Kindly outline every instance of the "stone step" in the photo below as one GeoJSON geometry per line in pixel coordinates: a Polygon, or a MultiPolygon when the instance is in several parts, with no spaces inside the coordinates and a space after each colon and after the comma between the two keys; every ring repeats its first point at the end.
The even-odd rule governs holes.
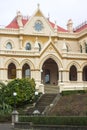
{"type": "Polygon", "coordinates": [[[33,114],[34,111],[37,110],[41,113],[43,113],[43,112],[47,106],[48,106],[53,102],[57,95],[57,94],[52,93],[54,94],[49,93],[47,94],[43,94],[36,104],[35,107],[28,109],[26,113],[29,114],[33,114]]]}
{"type": "Polygon", "coordinates": [[[44,89],[45,93],[58,93],[59,91],[58,86],[49,85],[45,85],[44,89]]]}

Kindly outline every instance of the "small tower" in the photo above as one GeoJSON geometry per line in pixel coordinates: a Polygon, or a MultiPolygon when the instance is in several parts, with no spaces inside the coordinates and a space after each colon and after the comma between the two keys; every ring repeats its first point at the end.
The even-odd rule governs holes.
{"type": "Polygon", "coordinates": [[[17,21],[19,28],[23,27],[22,18],[21,12],[19,10],[17,13],[17,21]]]}
{"type": "Polygon", "coordinates": [[[73,31],[73,24],[72,19],[69,19],[67,24],[67,28],[68,32],[72,33],[73,31]]]}

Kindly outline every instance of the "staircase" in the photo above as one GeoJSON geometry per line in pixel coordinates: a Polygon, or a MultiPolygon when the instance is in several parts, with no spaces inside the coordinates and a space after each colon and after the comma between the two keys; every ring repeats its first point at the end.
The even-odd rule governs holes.
{"type": "Polygon", "coordinates": [[[40,113],[41,114],[48,114],[50,110],[52,107],[52,105],[55,105],[56,103],[60,98],[59,89],[58,88],[58,84],[57,86],[55,85],[45,85],[44,89],[45,93],[46,94],[43,94],[37,102],[34,107],[30,108],[26,111],[26,114],[32,115],[37,109],[40,113]]]}
{"type": "Polygon", "coordinates": [[[58,85],[45,85],[44,88],[45,93],[53,93],[58,94],[59,92],[59,90],[58,85]]]}
{"type": "Polygon", "coordinates": [[[39,114],[43,114],[45,109],[46,109],[47,106],[51,106],[49,105],[52,104],[52,103],[56,97],[58,95],[54,93],[49,93],[47,94],[43,94],[36,104],[35,107],[31,108],[28,109],[26,113],[27,114],[32,115],[35,110],[37,110],[41,113],[39,114]]]}

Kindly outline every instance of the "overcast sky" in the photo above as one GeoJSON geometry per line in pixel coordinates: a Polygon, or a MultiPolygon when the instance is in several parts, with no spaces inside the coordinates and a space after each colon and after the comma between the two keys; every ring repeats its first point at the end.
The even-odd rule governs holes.
{"type": "Polygon", "coordinates": [[[37,4],[39,3],[40,4],[40,8],[43,13],[45,17],[48,17],[48,13],[50,15],[50,19],[52,22],[56,21],[59,26],[66,28],[66,26],[68,19],[72,19],[73,21],[74,27],[78,26],[78,25],[87,20],[87,0],[0,0],[0,25],[8,25],[16,15],[17,11],[19,11],[19,9],[24,16],[26,15],[30,16],[34,13],[37,8],[37,4]]]}

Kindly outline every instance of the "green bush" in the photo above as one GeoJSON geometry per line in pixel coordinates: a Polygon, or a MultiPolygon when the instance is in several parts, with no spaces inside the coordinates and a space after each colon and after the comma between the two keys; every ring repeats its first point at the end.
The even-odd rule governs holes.
{"type": "Polygon", "coordinates": [[[0,122],[11,122],[11,114],[1,114],[0,112],[0,122]]]}
{"type": "Polygon", "coordinates": [[[34,79],[26,78],[22,79],[15,79],[9,82],[6,87],[4,95],[5,99],[5,102],[10,105],[13,106],[14,104],[14,99],[16,102],[15,101],[16,105],[20,104],[21,105],[26,103],[24,102],[28,102],[28,103],[33,101],[35,96],[35,83],[34,79]],[[17,94],[17,96],[15,97],[13,96],[13,92],[16,92],[17,94]]]}
{"type": "Polygon", "coordinates": [[[31,122],[35,124],[44,125],[51,125],[49,124],[54,125],[70,125],[77,126],[75,125],[79,126],[77,125],[82,126],[87,126],[87,117],[64,117],[66,116],[62,117],[61,116],[57,117],[59,116],[54,117],[42,116],[35,116],[37,117],[33,116],[29,117],[31,116],[20,116],[19,119],[20,122],[31,122]]]}
{"type": "Polygon", "coordinates": [[[87,93],[86,90],[74,90],[68,91],[70,90],[66,91],[62,91],[61,95],[63,96],[67,95],[76,94],[80,94],[87,93]]]}

